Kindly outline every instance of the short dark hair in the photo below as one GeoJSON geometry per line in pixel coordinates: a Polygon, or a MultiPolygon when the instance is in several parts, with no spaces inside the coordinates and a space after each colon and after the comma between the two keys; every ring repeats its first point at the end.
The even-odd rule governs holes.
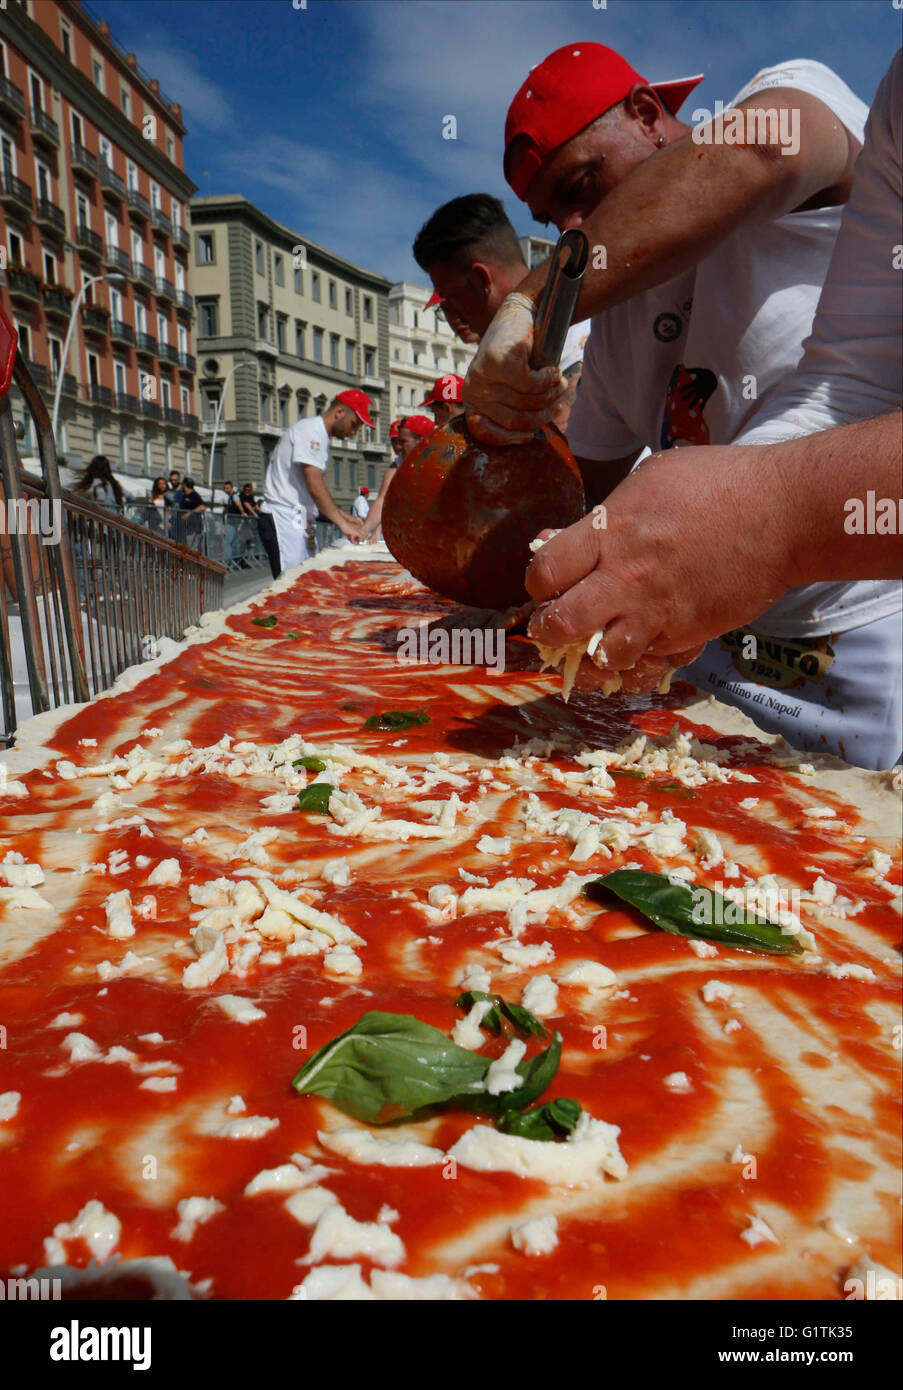
{"type": "Polygon", "coordinates": [[[457,197],[439,207],[421,228],[413,242],[413,254],[420,268],[426,272],[436,261],[455,262],[479,248],[503,264],[521,263],[526,267],[515,229],[506,214],[502,202],[492,195],[480,193],[457,197]]]}
{"type": "Polygon", "coordinates": [[[190,489],[195,487],[194,480],[190,477],[187,476],[182,479],[183,486],[188,486],[190,489]]]}
{"type": "Polygon", "coordinates": [[[222,485],[224,489],[227,486],[234,486],[234,485],[231,480],[225,480],[222,485]]]}

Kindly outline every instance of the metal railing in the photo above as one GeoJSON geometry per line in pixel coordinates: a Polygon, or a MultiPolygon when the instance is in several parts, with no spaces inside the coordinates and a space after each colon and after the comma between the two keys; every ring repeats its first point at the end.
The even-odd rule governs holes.
{"type": "Polygon", "coordinates": [[[191,512],[170,504],[160,508],[148,501],[126,503],[126,516],[136,523],[201,553],[231,570],[263,568],[269,564],[259,536],[256,518],[248,518],[217,510],[191,512]]]}
{"type": "MultiPolygon", "coordinates": [[[[220,602],[227,567],[197,548],[103,509],[83,495],[61,489],[48,411],[20,353],[16,355],[13,377],[33,420],[42,470],[41,478],[24,474],[19,463],[15,428],[8,394],[0,394],[0,499],[6,524],[0,535],[0,742],[8,747],[22,718],[71,702],[87,700],[108,687],[126,667],[154,656],[159,637],[181,638],[186,627],[220,602]]],[[[1,316],[0,339],[11,340],[11,325],[1,316]]]]}

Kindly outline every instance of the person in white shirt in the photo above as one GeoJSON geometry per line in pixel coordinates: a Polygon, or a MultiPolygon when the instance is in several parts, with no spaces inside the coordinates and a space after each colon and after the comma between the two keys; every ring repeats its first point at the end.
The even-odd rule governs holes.
{"type": "MultiPolygon", "coordinates": [[[[606,500],[606,528],[569,528],[561,544],[552,540],[528,572],[528,587],[540,601],[557,595],[554,607],[538,609],[532,621],[537,638],[555,645],[619,617],[635,651],[644,651],[632,688],[654,688],[672,654],[709,641],[703,657],[686,671],[693,680],[698,665],[715,663],[741,706],[759,698],[752,717],[768,725],[772,708],[740,668],[757,662],[786,664],[796,644],[746,625],[793,586],[802,601],[818,580],[823,590],[853,590],[862,608],[881,593],[877,580],[900,576],[903,504],[900,500],[903,379],[903,281],[887,248],[897,245],[903,209],[903,54],[899,50],[875,96],[854,181],[810,336],[799,365],[733,445],[681,449],[675,459],[659,454],[625,480],[606,500]],[[705,549],[696,544],[702,526],[709,537],[705,549]]],[[[817,718],[822,732],[857,766],[889,767],[900,753],[901,689],[881,651],[900,649],[900,624],[896,614],[859,625],[842,638],[859,646],[867,666],[872,717],[853,723],[845,716],[843,683],[835,679],[817,718]],[[886,632],[886,642],[876,641],[875,628],[886,632]]],[[[612,673],[583,663],[578,684],[591,689],[612,673]]],[[[781,691],[780,701],[795,701],[796,691],[781,691]]],[[[792,620],[791,634],[806,617],[805,611],[792,620]]]]}
{"type": "Polygon", "coordinates": [[[352,505],[352,511],[353,515],[363,521],[367,518],[370,508],[369,499],[369,488],[364,484],[352,505]]]}
{"type": "Polygon", "coordinates": [[[264,495],[258,519],[259,534],[269,559],[274,579],[284,570],[298,566],[308,558],[307,530],[318,512],[336,525],[352,542],[361,539],[362,521],[342,511],[332,499],[325,482],[330,438],[347,439],[356,435],[362,423],[372,428],[369,397],[362,390],[350,389],[338,394],[323,413],[311,419],[301,419],[282,435],[272,454],[265,478],[264,495]]]}
{"type": "MultiPolygon", "coordinates": [[[[457,336],[468,342],[479,341],[505,298],[522,282],[529,272],[514,227],[506,215],[502,201],[488,194],[470,194],[453,199],[437,209],[419,231],[413,245],[414,257],[433,283],[435,292],[425,307],[441,304],[444,315],[457,336]]],[[[559,366],[567,384],[567,392],[558,403],[553,422],[563,431],[579,384],[583,355],[590,328],[588,320],[570,325],[559,366]]],[[[460,387],[452,397],[442,383],[456,378],[440,378],[422,405],[432,408],[438,426],[446,422],[436,414],[434,404],[450,399],[461,403],[460,387]]]]}
{"type": "MultiPolygon", "coordinates": [[[[583,227],[593,248],[576,312],[593,314],[580,389],[567,430],[592,507],[601,503],[633,467],[642,448],[729,444],[770,401],[801,356],[831,257],[864,129],[866,108],[834,73],[819,63],[797,59],[761,71],[715,119],[703,108],[695,109],[693,128],[674,114],[700,77],[650,85],[614,51],[591,43],[560,49],[532,71],[512,103],[506,126],[505,174],[539,220],[583,227]]],[[[726,681],[718,661],[695,665],[692,679],[754,715],[769,709],[768,725],[797,745],[840,752],[875,719],[869,667],[872,663],[899,679],[902,655],[875,621],[900,611],[900,586],[887,583],[810,586],[791,590],[758,617],[756,631],[788,648],[779,661],[763,661],[739,680],[726,681]],[[826,728],[824,709],[832,691],[842,688],[847,740],[826,728]],[[865,660],[858,635],[869,629],[874,661],[865,660]],[[738,688],[748,678],[756,688],[748,697],[738,688]]],[[[468,371],[464,393],[471,429],[486,438],[516,439],[551,418],[563,385],[556,371],[531,372],[528,365],[534,310],[545,278],[540,266],[502,305],[468,371]]],[[[608,643],[623,650],[624,627],[615,621],[608,643]]],[[[694,542],[705,552],[705,529],[694,542]]]]}

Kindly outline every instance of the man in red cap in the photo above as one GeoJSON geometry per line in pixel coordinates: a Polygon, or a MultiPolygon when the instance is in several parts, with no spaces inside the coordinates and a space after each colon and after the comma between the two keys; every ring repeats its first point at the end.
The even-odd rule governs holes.
{"type": "MultiPolygon", "coordinates": [[[[760,71],[726,109],[692,111],[693,126],[677,118],[680,105],[701,79],[651,84],[616,53],[602,45],[578,43],[558,50],[530,72],[507,112],[504,166],[507,180],[540,221],[584,229],[590,244],[589,262],[575,317],[593,316],[581,383],[566,434],[583,473],[589,505],[597,505],[628,475],[644,446],[656,451],[683,445],[728,445],[740,434],[800,359],[831,258],[864,132],[867,109],[829,68],[802,58],[760,71]]],[[[890,585],[824,584],[791,589],[756,619],[756,633],[770,643],[793,640],[797,665],[815,676],[797,679],[793,693],[765,661],[740,671],[727,638],[711,641],[686,675],[797,745],[814,743],[830,693],[840,690],[852,724],[869,708],[869,669],[900,668],[900,653],[889,651],[886,618],[900,603],[890,585]],[[867,637],[873,644],[871,660],[863,660],[867,637]]],[[[469,368],[463,393],[475,430],[485,438],[513,440],[551,418],[562,387],[558,370],[529,371],[533,317],[547,271],[539,266],[502,305],[469,368]]],[[[604,644],[619,653],[641,650],[642,634],[616,621],[604,644]]],[[[772,525],[780,499],[764,497],[756,527],[772,525]]],[[[599,566],[603,565],[604,533],[599,528],[599,566]]]]}
{"type": "Polygon", "coordinates": [[[453,373],[446,373],[437,378],[429,394],[421,403],[421,407],[427,407],[432,413],[436,428],[440,428],[456,415],[463,413],[462,394],[463,378],[453,373]]]}
{"type": "Polygon", "coordinates": [[[258,520],[259,534],[270,561],[273,577],[277,579],[283,570],[299,565],[309,557],[307,530],[319,513],[334,524],[352,541],[361,540],[362,520],[342,511],[332,499],[325,482],[330,438],[342,440],[355,436],[363,423],[372,428],[369,397],[360,389],[348,389],[338,394],[322,415],[298,421],[283,434],[273,451],[266,473],[263,502],[258,520]]]}
{"type": "Polygon", "coordinates": [[[398,423],[396,456],[383,478],[379,492],[369,511],[362,538],[376,542],[381,536],[381,516],[384,499],[391,483],[395,476],[395,471],[414,449],[437,428],[429,417],[418,414],[402,418],[398,423]]]}
{"type": "Polygon", "coordinates": [[[362,521],[366,520],[370,509],[369,496],[370,490],[368,486],[362,484],[359,494],[355,499],[352,505],[352,514],[362,521]]]}

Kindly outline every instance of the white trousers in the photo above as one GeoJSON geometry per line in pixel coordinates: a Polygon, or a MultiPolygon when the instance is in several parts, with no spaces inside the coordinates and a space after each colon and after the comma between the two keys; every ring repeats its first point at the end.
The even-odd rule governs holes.
{"type": "Polygon", "coordinates": [[[309,557],[307,542],[307,514],[303,507],[294,512],[287,509],[273,507],[270,512],[275,525],[279,545],[281,566],[282,571],[299,566],[309,557]]]}

